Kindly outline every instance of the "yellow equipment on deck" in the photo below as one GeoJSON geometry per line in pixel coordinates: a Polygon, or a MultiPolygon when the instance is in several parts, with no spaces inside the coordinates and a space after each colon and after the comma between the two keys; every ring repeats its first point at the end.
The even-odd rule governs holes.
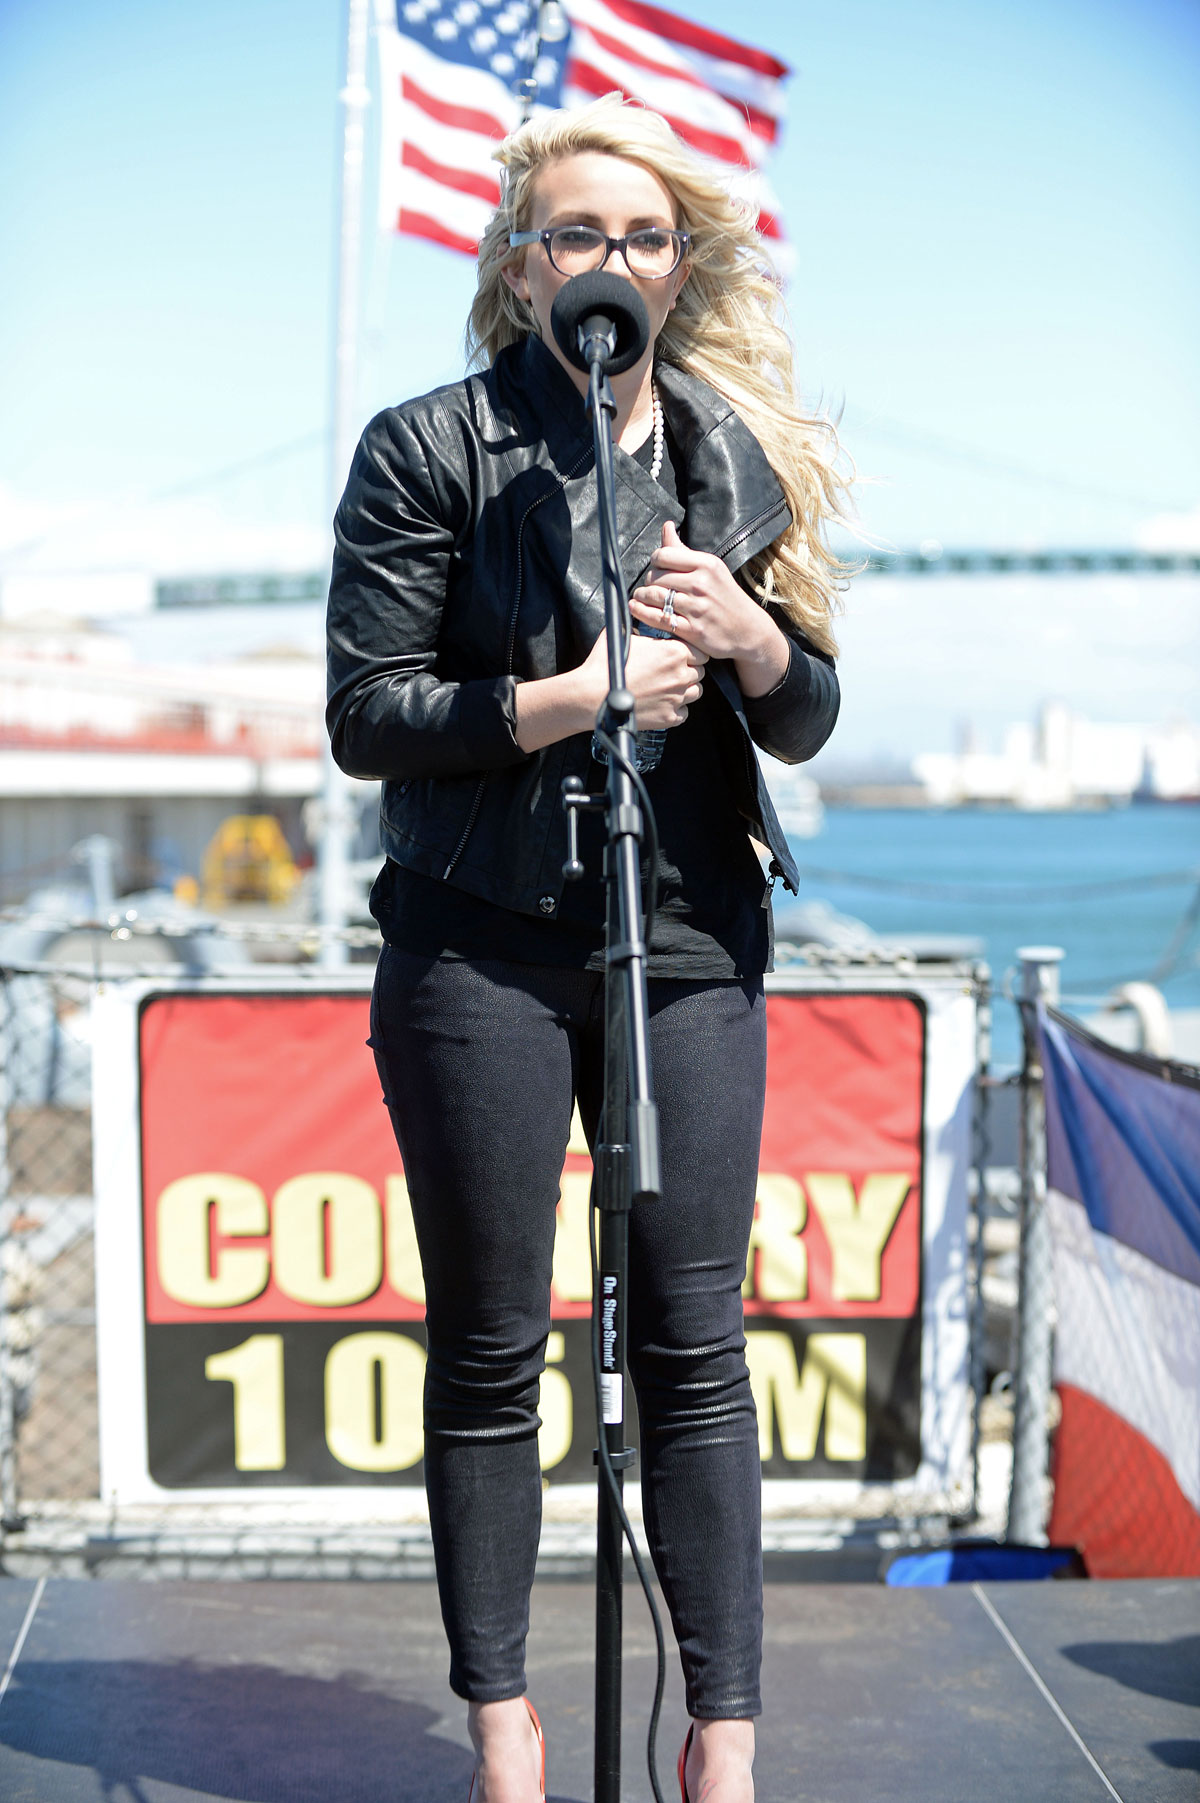
{"type": "Polygon", "coordinates": [[[204,905],[211,908],[237,902],[283,903],[291,897],[300,876],[278,820],[272,815],[235,815],[223,821],[205,851],[203,865],[204,905]]]}

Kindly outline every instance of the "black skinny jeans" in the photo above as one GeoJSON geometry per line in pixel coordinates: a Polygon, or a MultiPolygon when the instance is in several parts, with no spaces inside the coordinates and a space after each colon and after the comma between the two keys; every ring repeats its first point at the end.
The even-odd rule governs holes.
{"type": "MultiPolygon", "coordinates": [[[[425,1470],[441,1605],[451,1650],[450,1686],[469,1701],[501,1700],[525,1692],[524,1652],[541,1517],[537,1403],[547,1333],[555,1216],[574,1095],[591,1141],[603,1091],[603,977],[576,969],[431,958],[384,947],[372,1005],[372,1045],[407,1176],[427,1290],[428,1357],[425,1396],[425,1470]]],[[[680,1650],[690,1715],[697,1718],[742,1718],[759,1714],[762,1601],[759,1458],[755,1412],[744,1354],[741,1290],[754,1203],[765,1082],[765,1010],[761,983],[660,981],[649,983],[653,1077],[661,1121],[664,1197],[631,1213],[628,1356],[641,1422],[640,1472],[647,1537],[680,1650]]]]}

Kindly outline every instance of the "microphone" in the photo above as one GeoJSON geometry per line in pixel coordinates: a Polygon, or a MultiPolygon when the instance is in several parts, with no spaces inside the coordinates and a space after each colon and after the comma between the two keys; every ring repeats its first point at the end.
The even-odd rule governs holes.
{"type": "Polygon", "coordinates": [[[618,375],[633,366],[643,354],[650,339],[649,320],[644,303],[631,282],[600,269],[569,279],[555,298],[551,313],[551,326],[558,345],[571,363],[586,372],[598,360],[604,375],[618,375]]]}

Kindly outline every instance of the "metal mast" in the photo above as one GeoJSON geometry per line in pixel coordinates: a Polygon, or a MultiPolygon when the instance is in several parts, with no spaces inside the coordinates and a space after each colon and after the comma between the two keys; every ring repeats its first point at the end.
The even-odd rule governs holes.
{"type": "MultiPolygon", "coordinates": [[[[367,84],[369,0],[347,0],[347,33],[345,79],[339,98],[343,110],[338,269],[334,339],[332,414],[333,422],[330,480],[331,510],[338,504],[357,438],[357,370],[365,119],[370,96],[367,84]]],[[[320,962],[328,968],[347,962],[348,948],[335,934],[347,921],[349,848],[352,818],[349,786],[325,743],[323,752],[321,826],[319,849],[319,921],[322,931],[320,962]]]]}

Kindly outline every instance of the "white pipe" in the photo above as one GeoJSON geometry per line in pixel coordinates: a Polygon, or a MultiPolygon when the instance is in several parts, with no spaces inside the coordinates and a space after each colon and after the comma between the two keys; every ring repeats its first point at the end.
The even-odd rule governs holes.
{"type": "Polygon", "coordinates": [[[1024,1055],[1021,1082],[1021,1224],[1012,1467],[1007,1538],[1019,1544],[1043,1544],[1045,1540],[1049,1438],[1049,1410],[1052,1379],[1053,1287],[1052,1252],[1046,1206],[1046,1160],[1044,1083],[1033,1011],[1039,1001],[1053,1006],[1058,1000],[1062,947],[1032,946],[1018,949],[1024,1055]]]}
{"type": "Polygon", "coordinates": [[[1161,990],[1149,982],[1133,981],[1120,986],[1114,990],[1105,1006],[1106,1014],[1128,1007],[1133,1013],[1137,1023],[1138,1044],[1137,1049],[1154,1056],[1169,1058],[1173,1055],[1174,1041],[1169,1009],[1161,990]]]}

